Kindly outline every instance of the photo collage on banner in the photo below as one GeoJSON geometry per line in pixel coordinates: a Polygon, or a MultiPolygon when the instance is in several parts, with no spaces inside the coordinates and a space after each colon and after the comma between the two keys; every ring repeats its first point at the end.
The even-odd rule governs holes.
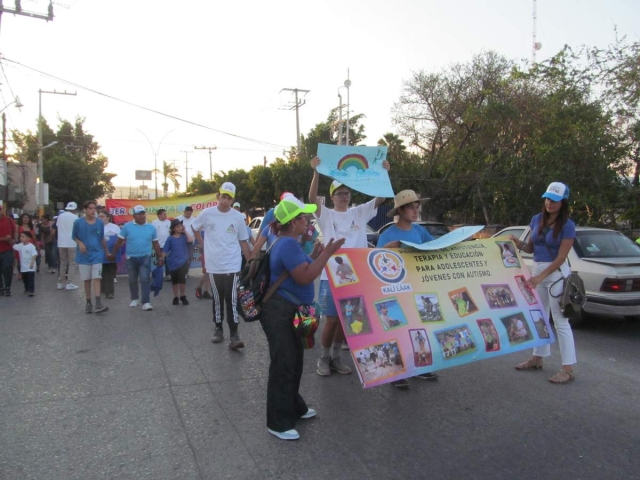
{"type": "Polygon", "coordinates": [[[361,382],[366,389],[392,381],[555,342],[548,319],[534,289],[527,284],[529,273],[519,257],[512,242],[504,238],[461,242],[440,250],[423,251],[411,248],[393,249],[344,249],[332,257],[326,267],[339,314],[361,382]]]}

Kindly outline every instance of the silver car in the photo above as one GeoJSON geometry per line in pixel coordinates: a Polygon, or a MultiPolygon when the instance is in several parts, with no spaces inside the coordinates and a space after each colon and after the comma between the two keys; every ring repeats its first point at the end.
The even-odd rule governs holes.
{"type": "MultiPolygon", "coordinates": [[[[576,239],[568,257],[572,270],[578,272],[584,282],[587,298],[584,311],[589,314],[620,315],[632,320],[640,320],[640,247],[622,233],[613,230],[576,226],[576,239]]],[[[531,229],[527,226],[516,226],[503,229],[492,237],[507,237],[512,235],[524,242],[528,242],[531,229]]],[[[533,261],[532,254],[520,252],[524,262],[531,272],[533,261]]],[[[575,326],[582,322],[584,318],[571,323],[575,326]]]]}

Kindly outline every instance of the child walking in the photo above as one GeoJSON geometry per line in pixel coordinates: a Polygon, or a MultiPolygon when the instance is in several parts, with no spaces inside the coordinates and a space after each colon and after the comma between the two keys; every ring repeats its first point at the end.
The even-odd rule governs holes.
{"type": "Polygon", "coordinates": [[[19,254],[20,268],[20,275],[23,281],[25,290],[24,293],[31,297],[34,297],[35,275],[35,267],[36,259],[38,254],[34,245],[33,244],[33,235],[31,231],[24,230],[26,231],[21,232],[19,237],[20,243],[13,245],[13,249],[19,254]]]}
{"type": "Polygon", "coordinates": [[[167,263],[171,278],[174,298],[172,304],[177,306],[181,301],[184,306],[189,304],[185,294],[186,286],[186,279],[189,269],[189,244],[193,242],[193,238],[187,233],[181,220],[173,219],[170,225],[170,234],[165,243],[163,249],[163,257],[167,263]]]}

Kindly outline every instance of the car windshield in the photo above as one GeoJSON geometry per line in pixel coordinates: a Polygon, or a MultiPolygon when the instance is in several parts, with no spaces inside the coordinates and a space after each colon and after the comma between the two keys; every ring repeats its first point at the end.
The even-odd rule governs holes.
{"type": "Polygon", "coordinates": [[[423,225],[432,236],[441,236],[445,235],[449,233],[449,229],[444,225],[440,225],[436,224],[437,225],[425,224],[427,225],[423,225]]]}
{"type": "Polygon", "coordinates": [[[588,258],[636,257],[640,257],[640,248],[634,242],[624,235],[618,232],[612,231],[578,231],[576,234],[576,240],[574,243],[574,248],[578,256],[588,258]]]}

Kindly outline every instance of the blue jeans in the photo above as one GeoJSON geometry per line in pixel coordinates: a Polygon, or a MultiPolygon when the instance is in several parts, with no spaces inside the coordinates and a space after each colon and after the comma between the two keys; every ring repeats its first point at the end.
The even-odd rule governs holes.
{"type": "Polygon", "coordinates": [[[139,280],[142,293],[142,298],[141,300],[143,304],[150,302],[150,285],[151,281],[150,277],[151,273],[151,257],[149,254],[148,256],[127,258],[126,263],[128,272],[130,295],[131,293],[131,300],[136,300],[139,298],[138,283],[139,280]]]}

